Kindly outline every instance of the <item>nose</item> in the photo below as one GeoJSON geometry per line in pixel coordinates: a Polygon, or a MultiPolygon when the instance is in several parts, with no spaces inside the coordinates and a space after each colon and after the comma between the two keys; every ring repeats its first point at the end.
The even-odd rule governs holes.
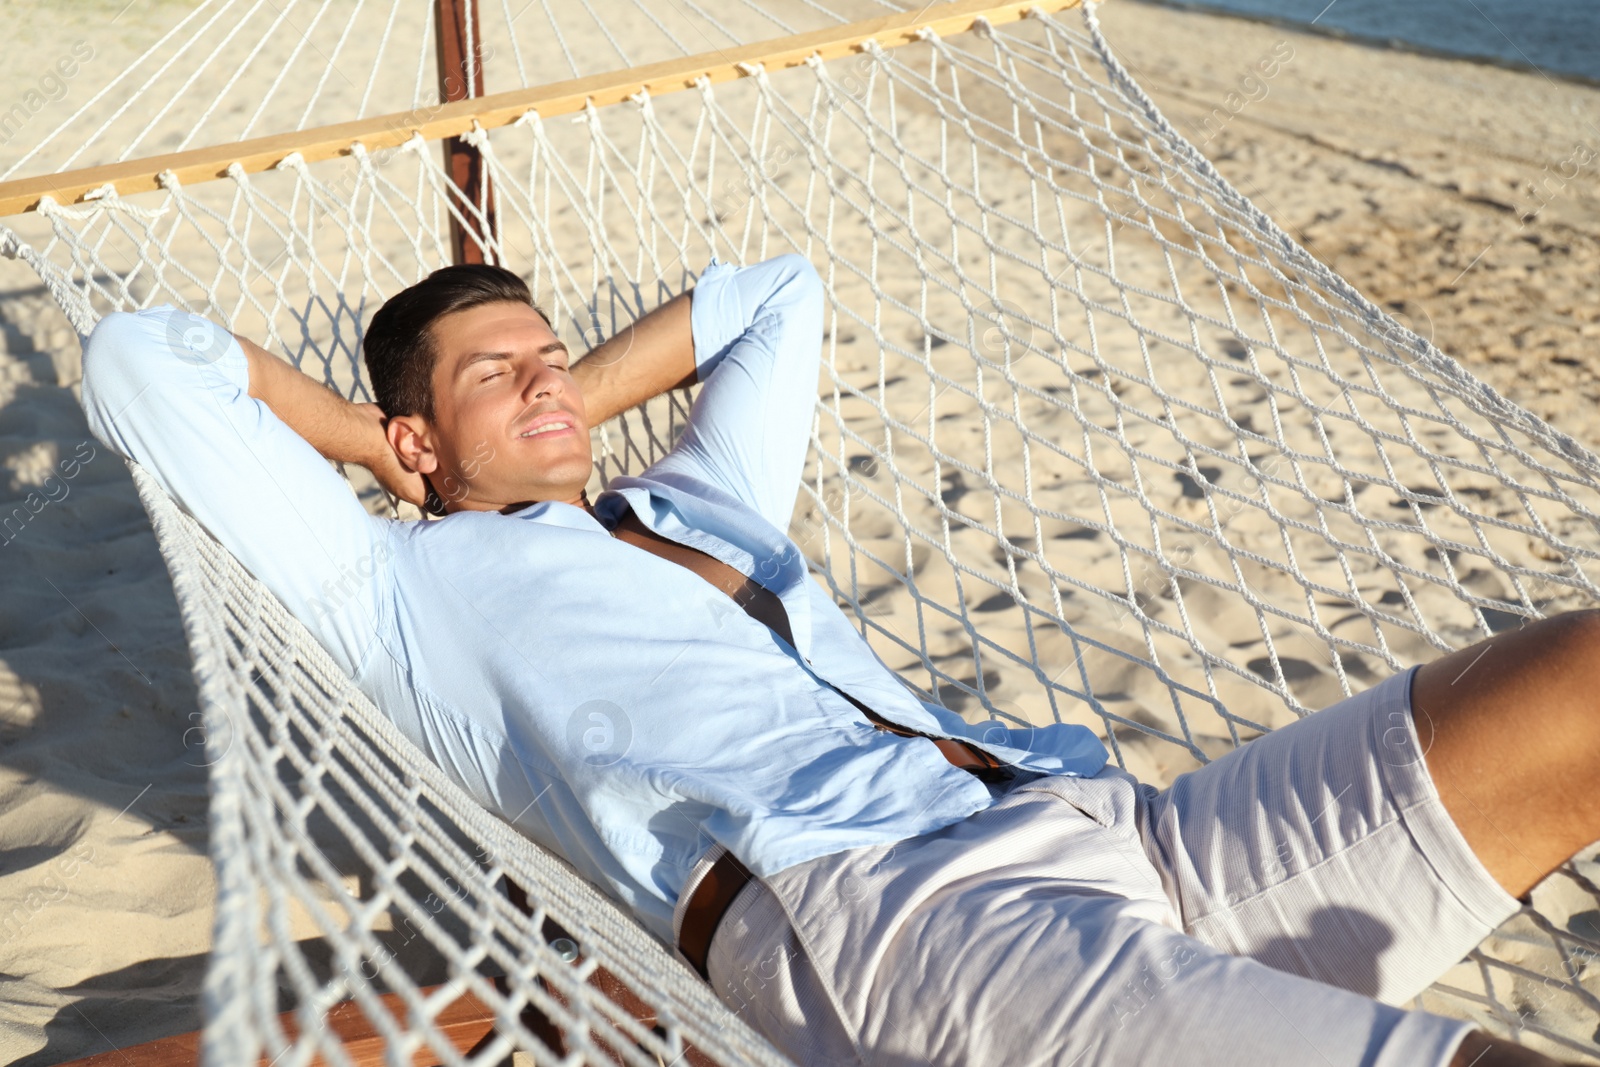
{"type": "Polygon", "coordinates": [[[537,357],[533,361],[533,369],[525,385],[523,392],[523,399],[529,403],[542,399],[560,397],[564,387],[564,382],[559,372],[537,357]]]}

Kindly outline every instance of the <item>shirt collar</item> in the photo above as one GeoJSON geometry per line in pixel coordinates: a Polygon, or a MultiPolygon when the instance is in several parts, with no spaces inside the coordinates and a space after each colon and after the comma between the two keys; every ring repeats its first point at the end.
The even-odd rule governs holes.
{"type": "Polygon", "coordinates": [[[609,533],[609,529],[581,507],[557,501],[545,501],[535,503],[511,513],[508,517],[572,529],[609,533]]]}

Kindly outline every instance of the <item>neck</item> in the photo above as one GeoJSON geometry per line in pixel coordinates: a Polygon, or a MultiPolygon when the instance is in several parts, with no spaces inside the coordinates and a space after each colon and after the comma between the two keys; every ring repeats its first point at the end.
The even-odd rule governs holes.
{"type": "MultiPolygon", "coordinates": [[[[583,509],[592,516],[596,518],[594,508],[587,495],[586,489],[581,489],[577,494],[561,502],[583,509]]],[[[528,500],[507,505],[497,509],[500,513],[509,515],[533,505],[545,501],[528,500]]],[[[463,510],[459,505],[447,507],[449,511],[463,510]]]]}

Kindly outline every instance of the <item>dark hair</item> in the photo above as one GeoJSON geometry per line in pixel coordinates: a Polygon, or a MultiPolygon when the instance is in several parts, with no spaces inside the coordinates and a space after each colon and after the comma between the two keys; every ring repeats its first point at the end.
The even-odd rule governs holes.
{"type": "Polygon", "coordinates": [[[386,416],[419,415],[431,422],[435,416],[432,376],[438,351],[430,328],[441,317],[491,303],[510,302],[531,306],[548,322],[548,316],[533,304],[530,289],[520,277],[505,268],[488,265],[454,265],[435,270],[427,278],[390,297],[374,315],[363,337],[364,360],[376,402],[386,416]]]}

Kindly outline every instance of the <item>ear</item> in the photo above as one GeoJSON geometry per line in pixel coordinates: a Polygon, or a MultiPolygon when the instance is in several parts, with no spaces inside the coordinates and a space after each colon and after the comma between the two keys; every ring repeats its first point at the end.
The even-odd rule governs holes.
{"type": "Polygon", "coordinates": [[[413,471],[425,475],[432,473],[440,467],[440,461],[434,449],[432,429],[426,420],[419,416],[409,415],[388,418],[385,433],[390,446],[405,465],[413,471]]]}

